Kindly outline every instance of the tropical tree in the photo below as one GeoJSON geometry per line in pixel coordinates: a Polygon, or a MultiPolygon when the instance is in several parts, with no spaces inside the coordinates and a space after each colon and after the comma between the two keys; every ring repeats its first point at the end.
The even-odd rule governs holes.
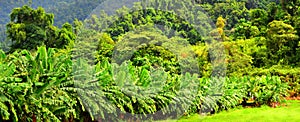
{"type": "Polygon", "coordinates": [[[293,61],[295,57],[296,48],[292,48],[299,45],[297,44],[300,43],[296,40],[299,38],[295,33],[296,32],[292,26],[281,21],[274,20],[268,24],[267,35],[266,45],[269,51],[269,58],[273,60],[272,64],[276,63],[280,61],[281,61],[281,63],[289,64],[289,63],[293,62],[293,61]]]}
{"type": "Polygon", "coordinates": [[[259,36],[260,32],[258,27],[256,26],[252,26],[252,22],[248,21],[244,19],[242,19],[235,25],[234,32],[232,35],[234,39],[248,39],[259,36]]]}
{"type": "Polygon", "coordinates": [[[219,16],[225,17],[223,18],[227,20],[227,24],[225,28],[229,30],[229,29],[233,28],[236,23],[241,19],[243,18],[248,19],[248,10],[245,6],[245,2],[239,2],[235,0],[230,0],[222,2],[214,3],[214,7],[209,12],[209,13],[212,17],[212,19],[216,21],[219,16]]]}
{"type": "Polygon", "coordinates": [[[268,15],[266,11],[262,9],[253,9],[251,10],[250,11],[250,21],[251,21],[253,26],[258,26],[256,27],[262,28],[261,31],[266,31],[264,30],[266,25],[267,25],[268,21],[268,15]]]}
{"type": "Polygon", "coordinates": [[[75,39],[72,28],[69,24],[65,24],[61,30],[57,29],[57,27],[53,26],[53,22],[54,16],[53,14],[46,13],[42,7],[40,7],[35,10],[27,6],[22,6],[24,7],[13,9],[10,15],[10,21],[7,25],[7,37],[12,41],[11,52],[12,52],[17,49],[30,49],[28,50],[34,49],[38,46],[45,45],[48,47],[56,47],[61,48],[69,42],[74,40],[75,39]]]}

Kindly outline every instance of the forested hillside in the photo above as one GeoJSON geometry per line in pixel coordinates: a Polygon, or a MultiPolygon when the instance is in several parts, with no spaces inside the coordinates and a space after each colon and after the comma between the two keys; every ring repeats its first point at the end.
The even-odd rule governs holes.
{"type": "Polygon", "coordinates": [[[9,14],[13,8],[20,7],[24,5],[28,5],[34,8],[36,8],[39,6],[43,7],[47,13],[48,12],[53,13],[55,16],[55,25],[61,25],[65,22],[70,22],[70,23],[76,18],[80,20],[84,20],[94,8],[95,8],[103,1],[101,0],[89,0],[85,1],[81,0],[53,0],[49,1],[45,0],[2,0],[4,1],[0,1],[0,15],[1,21],[0,19],[0,24],[5,24],[10,21],[9,20],[9,14]]]}
{"type": "Polygon", "coordinates": [[[1,1],[0,2],[0,41],[4,41],[6,36],[5,35],[5,29],[6,29],[5,25],[9,22],[10,18],[9,15],[12,9],[18,7],[20,7],[24,5],[28,5],[32,7],[32,8],[36,8],[40,6],[44,8],[46,12],[49,12],[54,14],[55,16],[54,21],[55,21],[54,25],[59,26],[61,26],[66,22],[72,23],[76,18],[80,20],[84,20],[94,8],[95,8],[104,0],[90,0],[86,1],[80,0],[50,0],[52,1],[46,0],[3,0],[1,1]]]}
{"type": "Polygon", "coordinates": [[[0,30],[1,34],[0,53],[0,121],[19,121],[23,122],[50,121],[132,121],[177,119],[183,116],[200,113],[206,113],[215,114],[221,111],[242,107],[258,107],[266,105],[274,107],[283,103],[286,98],[300,97],[300,8],[300,0],[151,0],[136,2],[132,0],[113,0],[109,1],[95,0],[84,1],[80,0],[16,0],[14,1],[0,1],[0,30]]]}
{"type": "MultiPolygon", "coordinates": [[[[4,41],[5,35],[4,36],[5,25],[8,21],[9,23],[9,14],[13,8],[18,7],[20,7],[24,5],[28,5],[34,8],[36,8],[39,6],[43,7],[47,13],[48,12],[53,13],[55,16],[54,21],[55,19],[55,21],[54,25],[61,26],[63,23],[68,22],[70,23],[76,19],[83,21],[92,11],[94,9],[100,4],[104,1],[102,0],[90,0],[86,1],[80,0],[54,0],[50,1],[44,0],[12,0],[10,1],[6,0],[2,0],[4,1],[0,1],[0,19],[1,17],[0,24],[0,39],[4,41]]],[[[229,11],[233,11],[232,10],[225,7],[231,5],[227,3],[226,4],[225,0],[206,0],[208,1],[202,0],[194,0],[199,4],[203,4],[205,9],[207,7],[211,8],[207,10],[213,18],[214,21],[219,15],[217,14],[219,13],[214,13],[215,11],[213,10],[217,10],[221,12],[219,8],[223,9],[227,9],[228,12],[222,12],[223,15],[230,15],[229,11]],[[210,7],[215,6],[217,7],[212,8],[210,7]]],[[[255,8],[267,9],[267,6],[270,1],[275,1],[273,2],[279,3],[279,0],[244,0],[238,0],[236,1],[241,2],[246,5],[244,6],[248,9],[255,8]]],[[[237,8],[232,8],[239,10],[243,10],[243,8],[237,8]]],[[[228,28],[231,28],[230,23],[228,28]]],[[[244,7],[239,5],[238,5],[240,7],[244,7]]]]}

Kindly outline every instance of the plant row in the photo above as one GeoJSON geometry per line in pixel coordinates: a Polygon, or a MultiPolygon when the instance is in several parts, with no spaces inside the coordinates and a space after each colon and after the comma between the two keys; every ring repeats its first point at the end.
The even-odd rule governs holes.
{"type": "Polygon", "coordinates": [[[92,64],[82,58],[71,58],[71,51],[43,47],[39,47],[37,51],[33,53],[26,50],[23,50],[7,55],[3,52],[0,53],[0,117],[1,121],[7,120],[12,121],[83,121],[123,119],[128,120],[155,119],[176,118],[188,114],[196,112],[213,112],[230,109],[242,105],[247,105],[251,102],[255,106],[277,102],[281,102],[282,98],[288,95],[288,84],[281,81],[279,77],[271,76],[254,77],[204,78],[187,73],[179,75],[172,75],[160,68],[154,68],[149,65],[150,69],[143,67],[133,66],[131,62],[125,62],[119,65],[104,61],[92,64]]]}

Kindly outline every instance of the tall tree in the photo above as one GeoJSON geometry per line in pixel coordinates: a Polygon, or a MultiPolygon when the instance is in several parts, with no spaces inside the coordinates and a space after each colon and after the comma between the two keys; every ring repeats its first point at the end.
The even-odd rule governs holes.
{"type": "Polygon", "coordinates": [[[60,30],[56,28],[58,27],[53,26],[54,19],[54,15],[49,13],[46,13],[42,7],[39,7],[35,10],[27,6],[22,6],[24,7],[13,9],[10,15],[10,21],[7,25],[7,36],[12,42],[12,46],[11,51],[15,50],[16,49],[30,49],[28,50],[34,49],[38,46],[42,45],[46,45],[48,47],[58,47],[62,48],[65,43],[60,42],[62,41],[67,41],[65,40],[71,41],[75,39],[74,35],[72,31],[72,27],[68,24],[64,25],[62,29],[60,30]]]}
{"type": "Polygon", "coordinates": [[[247,8],[246,7],[244,2],[238,2],[235,0],[229,0],[225,2],[215,3],[214,2],[214,7],[209,12],[212,17],[213,20],[218,20],[216,19],[220,16],[225,17],[223,18],[227,20],[227,23],[225,29],[232,29],[237,22],[241,19],[243,18],[248,19],[248,12],[249,12],[247,8]]]}
{"type": "Polygon", "coordinates": [[[297,52],[293,48],[294,45],[298,45],[298,37],[295,33],[295,31],[293,27],[292,26],[281,21],[274,20],[268,24],[266,45],[269,50],[269,58],[272,59],[273,62],[270,63],[275,64],[279,62],[280,60],[283,64],[283,62],[288,63],[293,61],[293,56],[294,58],[296,54],[294,53],[297,52]]]}

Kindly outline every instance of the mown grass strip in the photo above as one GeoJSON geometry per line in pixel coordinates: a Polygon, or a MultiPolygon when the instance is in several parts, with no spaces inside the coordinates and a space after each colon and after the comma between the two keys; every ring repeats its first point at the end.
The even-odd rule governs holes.
{"type": "Polygon", "coordinates": [[[189,117],[184,117],[178,120],[165,120],[161,122],[176,122],[174,121],[183,122],[254,122],[252,121],[259,122],[299,122],[300,120],[300,101],[294,100],[289,100],[286,102],[286,106],[282,106],[277,108],[272,108],[268,106],[264,106],[257,108],[251,108],[233,109],[228,111],[224,111],[210,116],[202,116],[198,114],[195,114],[189,117]]]}

